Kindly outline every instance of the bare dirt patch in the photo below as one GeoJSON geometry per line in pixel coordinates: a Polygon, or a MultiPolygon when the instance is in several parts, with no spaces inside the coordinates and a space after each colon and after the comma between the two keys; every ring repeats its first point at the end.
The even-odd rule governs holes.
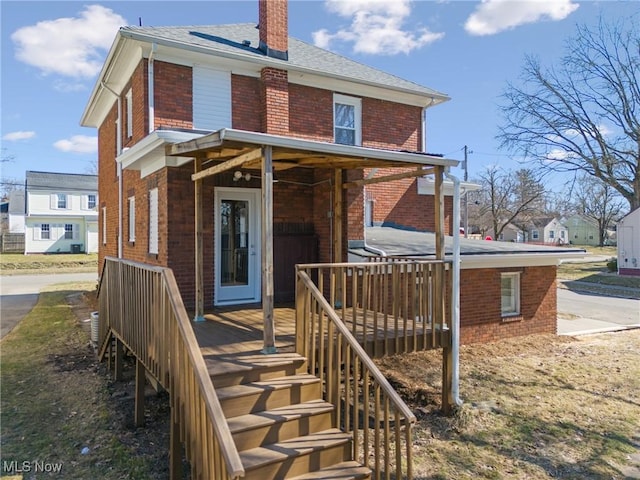
{"type": "Polygon", "coordinates": [[[415,472],[420,479],[464,479],[487,478],[514,479],[532,478],[611,479],[640,478],[632,476],[638,467],[640,420],[640,363],[637,356],[640,349],[640,330],[583,337],[530,336],[482,345],[470,345],[461,347],[461,395],[465,402],[454,416],[447,418],[440,415],[441,352],[423,352],[383,359],[377,362],[415,412],[418,420],[414,433],[415,472]]]}

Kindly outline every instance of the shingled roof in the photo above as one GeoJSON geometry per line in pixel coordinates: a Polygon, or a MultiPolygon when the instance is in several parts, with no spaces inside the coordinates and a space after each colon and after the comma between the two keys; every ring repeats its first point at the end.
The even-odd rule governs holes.
{"type": "Polygon", "coordinates": [[[444,102],[450,98],[445,94],[355,61],[289,36],[288,61],[267,57],[259,48],[259,32],[254,23],[242,24],[199,26],[146,27],[129,26],[120,28],[120,35],[138,40],[160,43],[178,48],[190,48],[240,60],[251,61],[263,61],[286,70],[296,70],[321,75],[328,75],[350,81],[358,81],[372,85],[433,97],[444,102]]]}
{"type": "Polygon", "coordinates": [[[77,174],[31,171],[26,171],[26,189],[47,189],[83,191],[97,191],[98,187],[98,175],[77,174]]]}

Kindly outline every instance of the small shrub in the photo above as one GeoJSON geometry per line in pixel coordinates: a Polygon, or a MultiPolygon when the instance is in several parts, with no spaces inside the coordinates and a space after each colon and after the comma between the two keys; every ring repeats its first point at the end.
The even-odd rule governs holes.
{"type": "Polygon", "coordinates": [[[607,263],[607,268],[609,272],[617,272],[618,270],[617,258],[611,258],[607,263]]]}

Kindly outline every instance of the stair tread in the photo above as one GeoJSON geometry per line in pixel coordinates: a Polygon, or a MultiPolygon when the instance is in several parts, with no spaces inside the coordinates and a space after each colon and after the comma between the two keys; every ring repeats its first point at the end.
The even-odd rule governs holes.
{"type": "Polygon", "coordinates": [[[243,464],[246,470],[256,469],[266,465],[318,451],[328,448],[346,443],[352,439],[351,434],[345,433],[336,428],[327,430],[292,439],[239,452],[243,464]]]}
{"type": "Polygon", "coordinates": [[[370,478],[372,471],[367,467],[363,466],[357,462],[353,461],[348,461],[329,466],[319,470],[291,478],[290,480],[353,480],[370,478]]]}
{"type": "Polygon", "coordinates": [[[207,366],[208,372],[212,377],[238,374],[261,369],[272,369],[304,362],[306,358],[296,353],[282,353],[269,355],[259,354],[235,355],[217,355],[210,357],[204,354],[205,362],[207,366]]]}
{"type": "Polygon", "coordinates": [[[261,427],[309,416],[334,410],[334,406],[331,404],[319,399],[292,405],[276,408],[270,410],[259,412],[228,418],[228,424],[232,434],[261,427]]]}
{"type": "Polygon", "coordinates": [[[264,392],[273,391],[290,387],[294,385],[302,385],[320,382],[318,378],[312,375],[303,373],[303,374],[292,375],[284,377],[275,378],[263,381],[227,386],[216,389],[218,397],[221,401],[231,398],[239,397],[264,392]]]}

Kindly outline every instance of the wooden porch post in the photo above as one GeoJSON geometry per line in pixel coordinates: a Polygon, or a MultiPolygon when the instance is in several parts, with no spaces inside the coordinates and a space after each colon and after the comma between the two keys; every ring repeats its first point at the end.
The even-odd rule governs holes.
{"type": "Polygon", "coordinates": [[[263,320],[263,353],[268,354],[276,353],[274,321],[274,289],[273,266],[273,173],[272,146],[264,146],[262,153],[262,232],[261,236],[262,258],[262,298],[263,320]]]}
{"type": "MultiPolygon", "coordinates": [[[[203,287],[204,283],[203,274],[204,259],[203,252],[203,224],[202,205],[203,201],[202,182],[204,181],[200,178],[194,181],[195,211],[194,210],[195,232],[195,286],[196,300],[194,322],[200,322],[204,321],[204,294],[203,287]]],[[[202,158],[194,158],[194,173],[199,173],[202,169],[202,158]]]]}
{"type": "MultiPolygon", "coordinates": [[[[436,259],[441,260],[445,260],[445,240],[444,191],[443,187],[444,171],[444,167],[438,165],[435,170],[435,179],[434,190],[436,235],[435,242],[435,249],[436,259]]],[[[451,335],[449,335],[447,344],[443,345],[442,360],[442,407],[443,413],[447,415],[451,413],[453,405],[452,384],[453,386],[453,351],[451,343],[451,335]]],[[[437,299],[440,304],[438,310],[444,316],[445,312],[446,292],[446,282],[443,273],[439,274],[439,279],[441,298],[437,299]]]]}
{"type": "Polygon", "coordinates": [[[343,190],[343,170],[337,167],[334,171],[333,188],[334,186],[333,199],[333,214],[332,218],[333,224],[333,251],[334,255],[333,262],[340,263],[343,261],[342,227],[343,190]]]}

